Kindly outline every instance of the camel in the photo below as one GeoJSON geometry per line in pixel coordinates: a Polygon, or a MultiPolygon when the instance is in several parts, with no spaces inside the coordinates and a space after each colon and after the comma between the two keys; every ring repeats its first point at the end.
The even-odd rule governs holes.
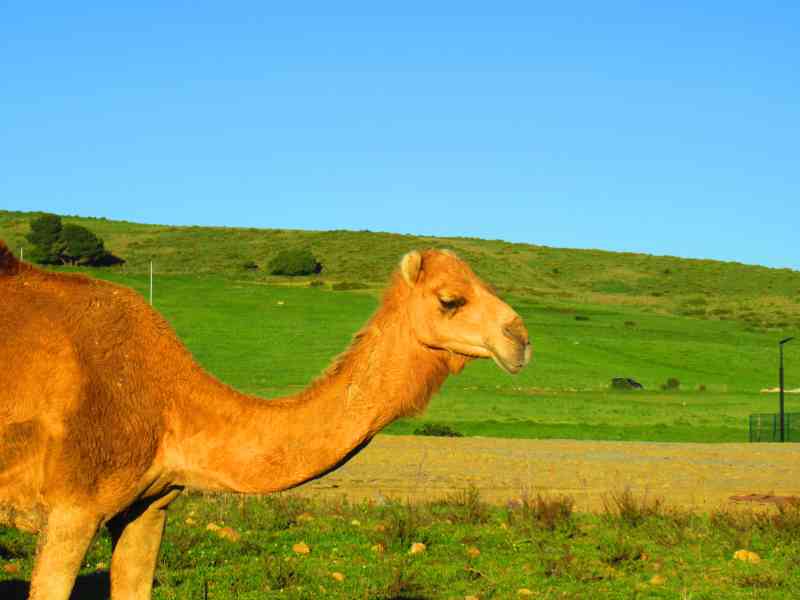
{"type": "Polygon", "coordinates": [[[51,273],[17,260],[0,240],[0,523],[39,534],[29,597],[34,600],[67,600],[83,558],[99,527],[106,526],[112,536],[111,593],[114,600],[149,600],[168,505],[186,488],[262,495],[295,487],[338,468],[366,446],[375,434],[398,417],[420,413],[450,373],[458,374],[472,358],[492,358],[504,371],[514,374],[527,364],[532,353],[527,331],[520,317],[450,251],[411,251],[403,257],[376,311],[348,348],[310,387],[295,395],[268,400],[239,393],[201,369],[162,317],[135,292],[125,287],[79,275],[51,273]]]}

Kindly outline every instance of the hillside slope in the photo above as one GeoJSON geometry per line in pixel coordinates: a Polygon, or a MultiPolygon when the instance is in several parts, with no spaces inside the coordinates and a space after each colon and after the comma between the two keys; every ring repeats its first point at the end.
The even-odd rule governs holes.
{"type": "MultiPolygon", "coordinates": [[[[794,330],[800,327],[800,272],[726,262],[594,250],[564,249],[470,238],[441,238],[362,231],[307,231],[295,230],[160,226],[82,217],[66,216],[63,222],[84,225],[105,239],[106,247],[125,260],[124,271],[133,274],[147,271],[151,258],[160,274],[214,274],[238,278],[275,279],[264,272],[263,267],[279,250],[296,247],[309,247],[325,266],[321,278],[330,281],[357,281],[381,286],[395,266],[400,255],[412,248],[449,247],[465,258],[480,275],[492,281],[501,292],[547,303],[633,305],[652,311],[708,319],[732,319],[746,322],[752,330],[794,330]],[[242,266],[247,261],[255,261],[262,269],[248,273],[242,266]]],[[[14,250],[26,244],[24,236],[35,213],[0,211],[0,235],[14,250]]]]}

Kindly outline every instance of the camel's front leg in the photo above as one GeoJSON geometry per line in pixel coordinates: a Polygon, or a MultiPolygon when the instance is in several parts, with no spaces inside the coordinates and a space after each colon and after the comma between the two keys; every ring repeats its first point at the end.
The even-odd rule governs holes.
{"type": "Polygon", "coordinates": [[[151,503],[135,505],[109,522],[108,528],[112,536],[113,550],[111,569],[111,600],[150,600],[153,580],[166,519],[166,508],[181,490],[173,490],[151,503]]]}
{"type": "Polygon", "coordinates": [[[32,576],[29,600],[68,600],[83,558],[97,530],[100,521],[99,517],[82,509],[70,508],[54,508],[49,513],[45,527],[39,535],[39,539],[35,564],[32,576]]]}

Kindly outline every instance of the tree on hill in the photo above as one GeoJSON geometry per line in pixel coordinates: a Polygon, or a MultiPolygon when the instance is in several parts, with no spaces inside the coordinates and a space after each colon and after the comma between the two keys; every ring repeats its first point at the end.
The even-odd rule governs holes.
{"type": "Polygon", "coordinates": [[[42,264],[61,264],[60,255],[64,248],[64,243],[61,237],[62,225],[60,217],[52,214],[45,214],[30,221],[30,231],[25,237],[33,247],[29,257],[35,262],[42,264]]]}
{"type": "Polygon", "coordinates": [[[102,261],[105,256],[110,253],[104,248],[104,242],[92,232],[86,228],[75,224],[68,224],[63,226],[61,234],[64,245],[64,249],[61,255],[62,259],[73,264],[96,264],[102,261]]]}
{"type": "Polygon", "coordinates": [[[63,225],[58,215],[45,214],[32,220],[30,224],[31,230],[26,238],[33,246],[30,259],[41,264],[108,265],[123,262],[105,249],[103,241],[87,228],[74,224],[63,225]]]}

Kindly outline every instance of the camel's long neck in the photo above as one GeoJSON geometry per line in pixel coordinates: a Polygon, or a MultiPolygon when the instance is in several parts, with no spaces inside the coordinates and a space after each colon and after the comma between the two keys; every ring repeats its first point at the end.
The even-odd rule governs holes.
{"type": "Polygon", "coordinates": [[[199,393],[176,420],[179,424],[175,431],[169,462],[176,473],[176,483],[203,488],[262,493],[289,488],[319,476],[340,465],[358,451],[380,430],[398,417],[421,410],[449,373],[447,356],[422,346],[414,339],[401,304],[390,293],[381,308],[357,337],[350,349],[332,365],[322,377],[298,395],[269,401],[242,395],[213,381],[212,392],[199,393]]]}

